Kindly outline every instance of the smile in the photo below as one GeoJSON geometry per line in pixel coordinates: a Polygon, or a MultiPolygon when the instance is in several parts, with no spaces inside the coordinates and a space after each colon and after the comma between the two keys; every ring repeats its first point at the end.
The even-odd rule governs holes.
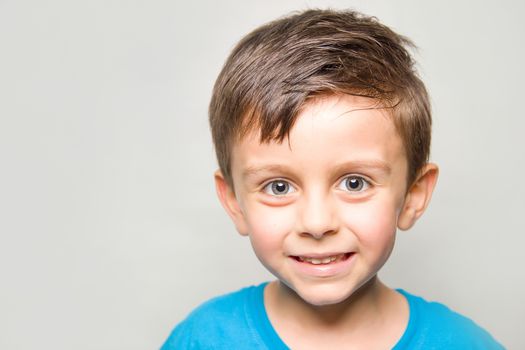
{"type": "Polygon", "coordinates": [[[307,276],[309,278],[333,278],[350,273],[355,262],[355,252],[348,252],[346,253],[311,254],[305,255],[301,255],[289,256],[291,263],[291,268],[299,274],[303,276],[307,276]]]}
{"type": "Polygon", "coordinates": [[[330,264],[336,262],[347,260],[351,253],[340,253],[342,254],[338,254],[329,256],[318,257],[300,256],[293,256],[293,258],[300,262],[311,263],[309,264],[318,265],[325,265],[330,264]]]}

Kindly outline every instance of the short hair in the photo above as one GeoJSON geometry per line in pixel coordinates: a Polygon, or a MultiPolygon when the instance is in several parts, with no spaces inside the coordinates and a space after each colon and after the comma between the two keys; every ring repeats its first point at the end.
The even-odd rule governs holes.
{"type": "Polygon", "coordinates": [[[428,94],[414,67],[415,63],[407,49],[415,47],[410,40],[396,33],[376,19],[351,10],[340,11],[330,10],[307,10],[268,23],[256,29],[244,37],[234,48],[225,63],[215,83],[209,108],[210,127],[220,169],[227,182],[233,187],[231,168],[231,151],[233,143],[252,131],[259,131],[261,143],[273,141],[282,142],[288,135],[302,107],[309,100],[316,97],[333,94],[345,94],[369,97],[378,101],[382,107],[390,109],[395,127],[403,142],[408,164],[407,181],[409,186],[429,159],[431,132],[431,112],[428,94]]]}

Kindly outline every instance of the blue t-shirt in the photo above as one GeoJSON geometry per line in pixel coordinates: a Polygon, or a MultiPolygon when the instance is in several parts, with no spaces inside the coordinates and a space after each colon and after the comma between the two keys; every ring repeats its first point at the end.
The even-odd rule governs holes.
{"type": "MultiPolygon", "coordinates": [[[[280,338],[272,326],[267,315],[264,305],[263,292],[267,282],[260,285],[248,287],[233,293],[211,299],[196,309],[182,322],[175,328],[163,346],[161,350],[210,349],[269,349],[274,350],[289,349],[280,338]]],[[[410,313],[408,325],[403,335],[393,349],[397,350],[404,349],[445,349],[449,350],[460,349],[504,349],[489,334],[469,319],[452,311],[440,303],[430,302],[401,290],[397,290],[408,300],[410,313]]]]}

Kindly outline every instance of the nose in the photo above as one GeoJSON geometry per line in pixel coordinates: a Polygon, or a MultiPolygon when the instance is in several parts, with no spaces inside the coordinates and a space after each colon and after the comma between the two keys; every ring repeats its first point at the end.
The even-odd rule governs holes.
{"type": "Polygon", "coordinates": [[[300,212],[298,216],[298,232],[304,236],[310,236],[316,239],[320,239],[327,235],[333,234],[337,232],[337,216],[333,199],[319,191],[316,193],[311,193],[304,197],[302,202],[298,209],[300,212]]]}

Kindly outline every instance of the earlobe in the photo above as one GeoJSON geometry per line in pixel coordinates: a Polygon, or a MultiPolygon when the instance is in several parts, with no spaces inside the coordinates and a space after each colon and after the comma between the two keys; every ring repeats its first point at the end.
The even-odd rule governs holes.
{"type": "Polygon", "coordinates": [[[219,199],[223,207],[232,220],[238,232],[242,235],[248,235],[247,225],[245,220],[244,215],[240,207],[237,199],[233,190],[219,170],[217,170],[214,175],[216,190],[219,199]]]}
{"type": "Polygon", "coordinates": [[[439,170],[437,165],[432,163],[427,163],[420,172],[417,178],[409,189],[406,195],[404,204],[398,218],[398,227],[402,230],[408,230],[413,226],[419,217],[423,214],[429,203],[435,186],[437,181],[439,170]]]}

